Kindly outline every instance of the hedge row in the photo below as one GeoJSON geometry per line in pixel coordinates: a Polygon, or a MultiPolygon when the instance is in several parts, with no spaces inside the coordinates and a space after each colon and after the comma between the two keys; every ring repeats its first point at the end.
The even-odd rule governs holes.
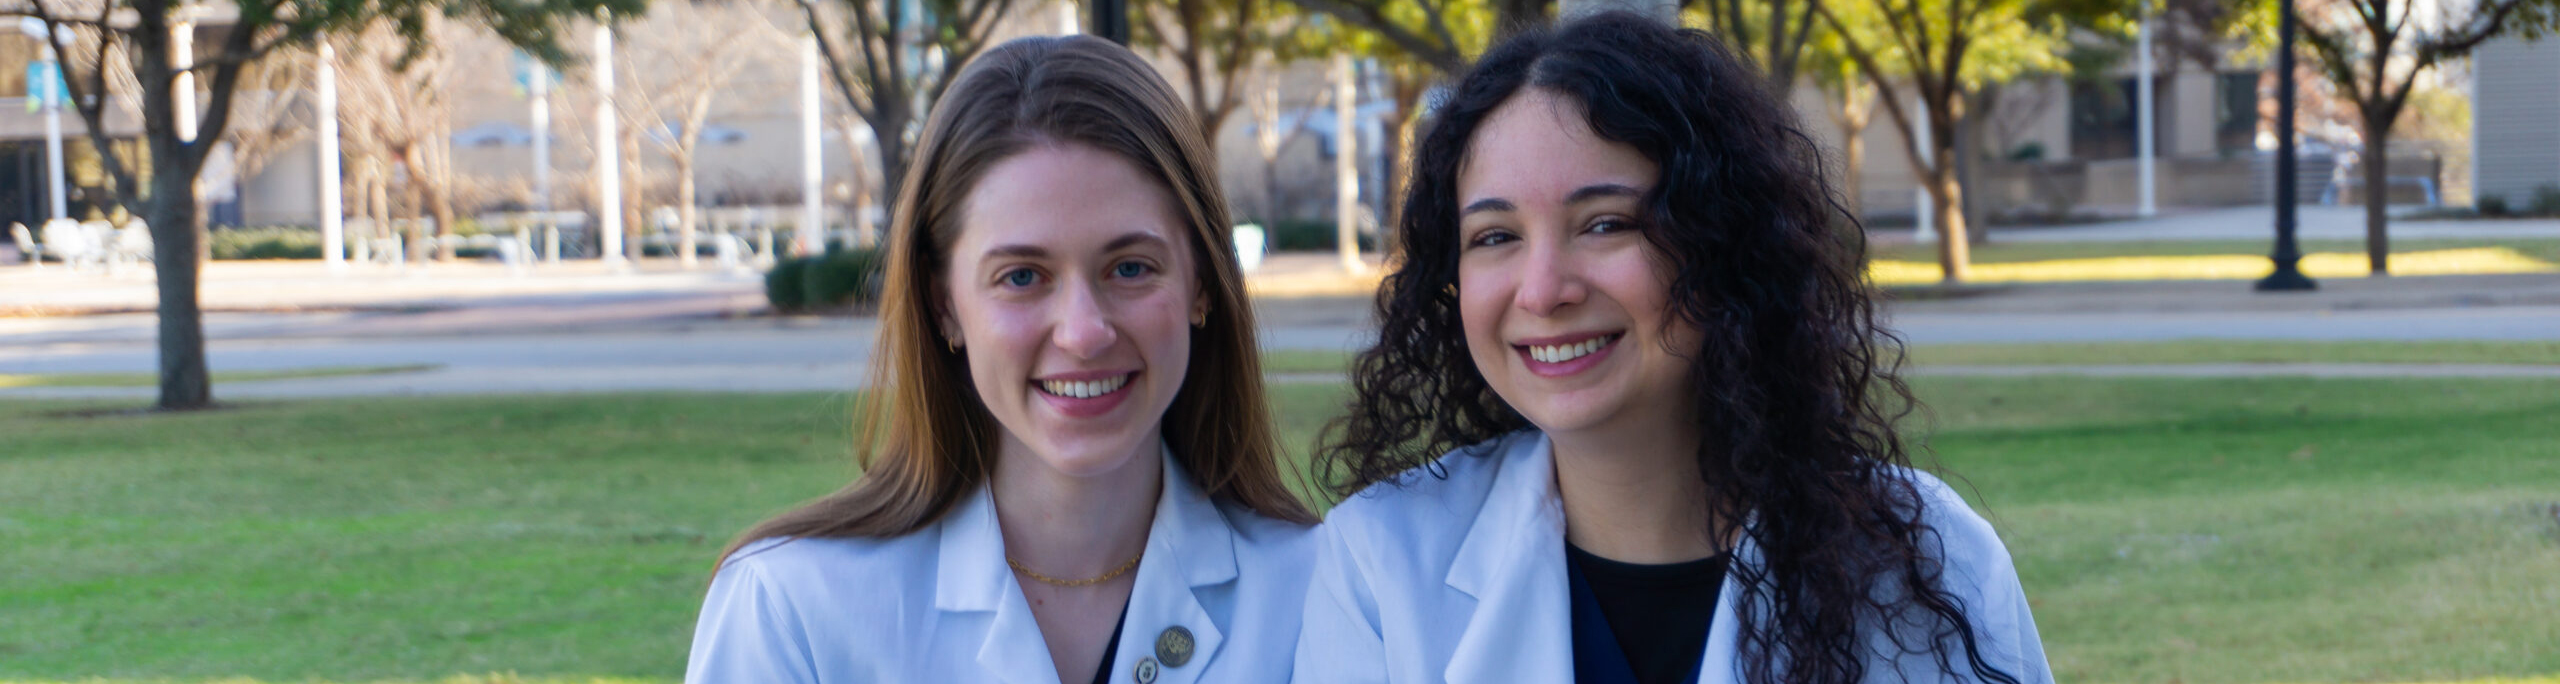
{"type": "Polygon", "coordinates": [[[881,251],[874,249],[838,249],[816,256],[790,259],[779,262],[765,275],[765,289],[769,304],[778,312],[791,313],[843,307],[866,307],[877,302],[880,287],[881,251]]]}

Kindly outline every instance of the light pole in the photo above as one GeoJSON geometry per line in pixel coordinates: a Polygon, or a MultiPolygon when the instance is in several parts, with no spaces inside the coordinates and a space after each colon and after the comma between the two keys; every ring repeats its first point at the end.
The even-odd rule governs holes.
{"type": "Polygon", "coordinates": [[[2316,283],[2299,271],[2301,256],[2296,239],[2297,151],[2295,141],[2296,92],[2294,47],[2297,29],[2297,19],[2292,0],[2283,0],[2280,8],[2279,45],[2277,53],[2278,87],[2278,113],[2274,128],[2278,139],[2275,188],[2276,237],[2273,254],[2274,272],[2255,284],[2257,291],[2308,291],[2316,288],[2316,283]]]}
{"type": "Polygon", "coordinates": [[[595,79],[599,94],[597,113],[596,163],[599,186],[600,258],[610,269],[619,270],[628,266],[623,253],[623,214],[618,135],[614,98],[614,81],[612,16],[608,13],[601,17],[595,37],[595,79]]]}
{"type": "Polygon", "coordinates": [[[345,235],[343,218],[341,162],[334,47],[324,39],[320,44],[317,57],[318,121],[318,162],[320,166],[320,217],[322,225],[324,262],[332,273],[345,270],[345,235]]]}
{"type": "Polygon", "coordinates": [[[49,199],[52,219],[68,218],[66,178],[63,159],[63,135],[61,125],[61,95],[64,91],[63,74],[49,36],[46,23],[34,17],[24,17],[21,22],[22,32],[42,42],[40,70],[44,75],[44,83],[30,83],[31,96],[36,98],[45,112],[46,145],[49,199]]]}
{"type": "Polygon", "coordinates": [[[1130,43],[1130,32],[1129,13],[1126,0],[1088,0],[1091,4],[1091,16],[1092,34],[1125,46],[1130,43]]]}

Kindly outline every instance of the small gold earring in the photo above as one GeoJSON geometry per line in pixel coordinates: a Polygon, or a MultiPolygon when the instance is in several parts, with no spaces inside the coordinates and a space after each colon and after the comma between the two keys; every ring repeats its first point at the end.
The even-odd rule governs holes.
{"type": "Polygon", "coordinates": [[[1199,328],[1204,328],[1206,321],[1206,314],[1194,316],[1191,322],[1192,327],[1199,328]]]}

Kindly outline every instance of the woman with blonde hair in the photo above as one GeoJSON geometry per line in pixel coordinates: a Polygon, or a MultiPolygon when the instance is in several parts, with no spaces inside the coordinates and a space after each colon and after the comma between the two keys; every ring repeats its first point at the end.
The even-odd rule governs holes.
{"type": "Polygon", "coordinates": [[[752,527],[724,554],[699,620],[688,669],[688,682],[882,682],[927,681],[1095,682],[1284,681],[1289,678],[1307,574],[1312,517],[1282,483],[1249,310],[1209,149],[1169,85],[1126,49],[1088,36],[1010,41],[976,58],[935,106],[893,216],[859,478],[841,490],[752,527]]]}

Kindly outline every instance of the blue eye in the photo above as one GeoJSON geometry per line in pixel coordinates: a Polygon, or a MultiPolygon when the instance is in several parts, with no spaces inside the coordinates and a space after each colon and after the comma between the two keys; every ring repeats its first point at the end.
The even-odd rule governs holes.
{"type": "Polygon", "coordinates": [[[1029,287],[1037,282],[1037,274],[1029,269],[1018,269],[1007,272],[1000,277],[1000,282],[1013,287],[1029,287]]]}
{"type": "Polygon", "coordinates": [[[1115,277],[1126,278],[1136,278],[1147,274],[1151,269],[1145,264],[1133,261],[1129,262],[1122,262],[1114,267],[1112,273],[1115,277]]]}

